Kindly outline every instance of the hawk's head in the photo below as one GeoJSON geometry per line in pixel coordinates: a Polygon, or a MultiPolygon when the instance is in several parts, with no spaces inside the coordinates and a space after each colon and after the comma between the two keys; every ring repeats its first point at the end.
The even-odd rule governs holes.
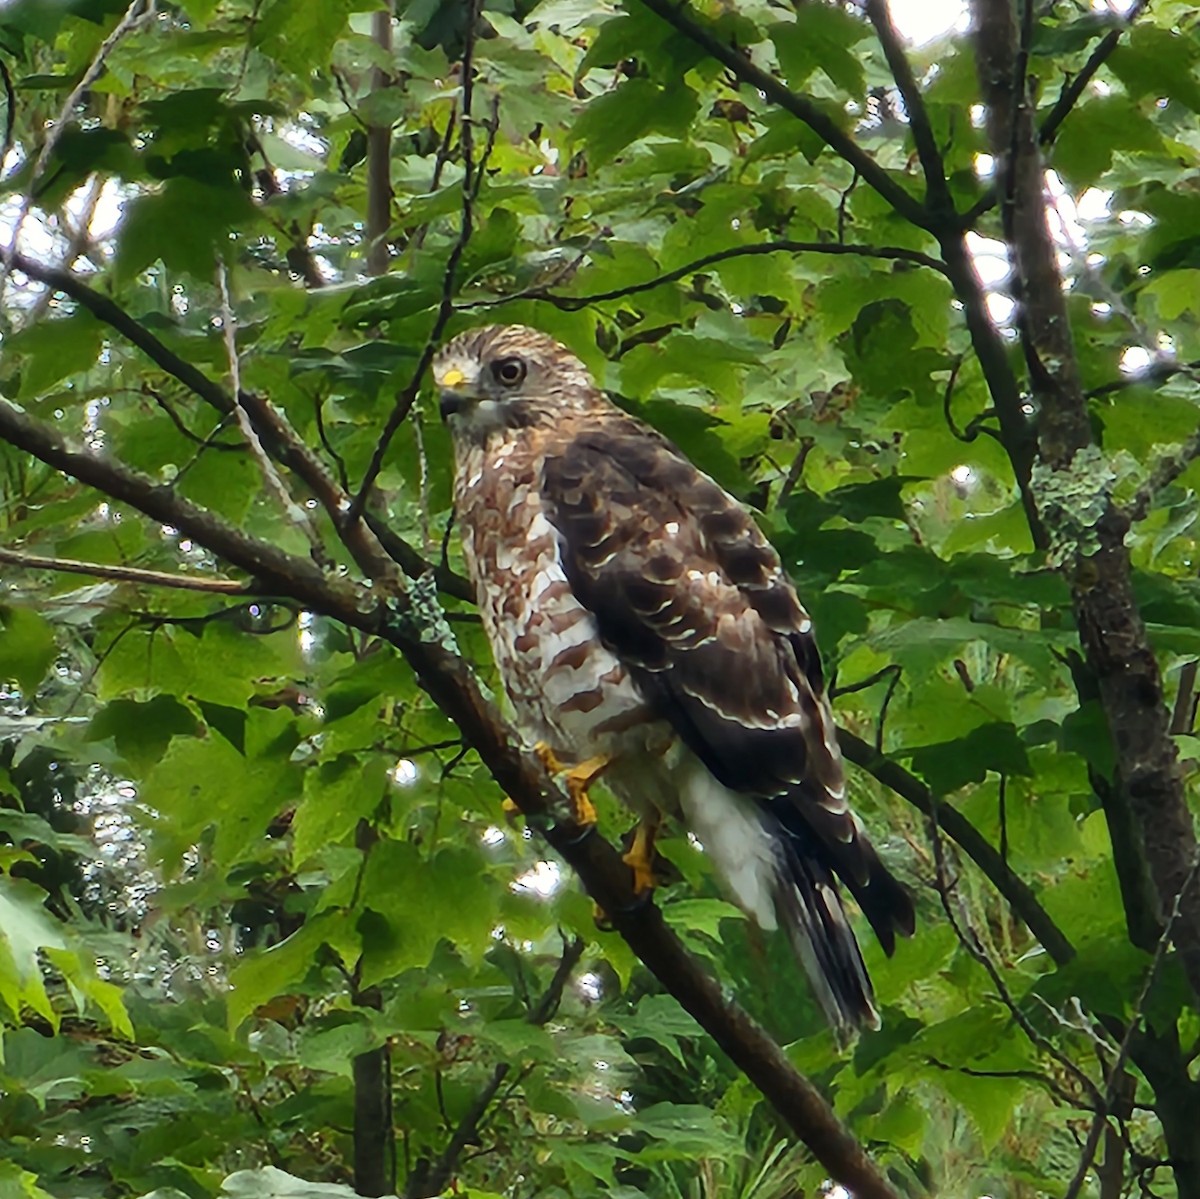
{"type": "Polygon", "coordinates": [[[478,436],[493,430],[556,422],[568,414],[564,410],[582,411],[607,404],[584,364],[556,340],[531,327],[494,325],[470,330],[454,338],[441,349],[433,361],[434,379],[439,390],[441,414],[456,435],[478,436]]]}

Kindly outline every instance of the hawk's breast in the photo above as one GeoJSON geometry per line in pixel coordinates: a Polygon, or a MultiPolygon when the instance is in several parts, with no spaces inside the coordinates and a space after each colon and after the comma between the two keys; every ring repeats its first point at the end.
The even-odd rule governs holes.
{"type": "Polygon", "coordinates": [[[548,519],[539,471],[545,448],[532,443],[536,430],[505,438],[493,437],[486,444],[463,447],[457,462],[456,506],[463,529],[465,556],[496,663],[522,732],[530,741],[543,741],[562,757],[581,759],[612,750],[623,735],[652,719],[649,709],[619,659],[601,643],[593,616],[576,598],[561,561],[558,535],[548,519]]]}

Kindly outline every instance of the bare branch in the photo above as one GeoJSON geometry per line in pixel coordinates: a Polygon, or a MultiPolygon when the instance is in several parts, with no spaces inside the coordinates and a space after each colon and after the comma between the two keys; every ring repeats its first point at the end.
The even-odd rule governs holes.
{"type": "Polygon", "coordinates": [[[486,300],[469,301],[455,306],[459,310],[488,308],[527,299],[549,303],[564,311],[575,311],[594,304],[630,297],[679,281],[710,266],[741,257],[767,255],[774,253],[844,255],[913,263],[946,274],[945,264],[930,255],[902,247],[861,245],[829,242],[778,241],[729,248],[703,256],[685,265],[643,281],[605,292],[579,296],[558,295],[540,287],[525,289],[512,295],[486,300]]]}
{"type": "Polygon", "coordinates": [[[759,68],[739,49],[723,40],[693,16],[687,5],[674,0],[640,0],[645,6],[730,70],[738,80],[758,90],[771,101],[804,123],[818,135],[903,217],[918,227],[929,230],[934,226],[930,211],[906,190],[827,114],[807,97],[791,90],[775,76],[759,68]]]}
{"type": "Polygon", "coordinates": [[[202,592],[238,595],[256,594],[257,590],[253,584],[233,580],[191,577],[172,573],[125,566],[104,564],[39,555],[0,547],[0,562],[29,569],[41,569],[64,573],[79,574],[121,582],[127,582],[159,587],[202,592]]]}
{"type": "Polygon", "coordinates": [[[926,181],[925,205],[931,211],[944,216],[955,212],[948,187],[941,152],[936,142],[922,95],[900,37],[893,23],[888,0],[865,0],[864,11],[874,27],[904,104],[909,126],[926,181]]]}

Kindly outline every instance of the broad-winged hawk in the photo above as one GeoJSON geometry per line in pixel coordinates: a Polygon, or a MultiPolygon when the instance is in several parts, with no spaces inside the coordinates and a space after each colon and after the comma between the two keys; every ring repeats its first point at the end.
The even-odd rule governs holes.
{"type": "Polygon", "coordinates": [[[485,628],[522,733],[584,778],[603,765],[608,788],[644,818],[630,861],[640,882],[647,881],[647,836],[661,813],[680,820],[702,844],[736,903],[766,931],[782,927],[838,1034],[879,1023],[872,989],[833,876],[853,894],[886,951],[915,925],[911,897],[884,867],[847,802],[842,762],[810,620],[773,549],[745,509],[653,429],[620,410],[603,395],[580,360],[547,335],[523,326],[488,326],[456,336],[435,358],[434,374],[455,447],[457,514],[485,628]]]}

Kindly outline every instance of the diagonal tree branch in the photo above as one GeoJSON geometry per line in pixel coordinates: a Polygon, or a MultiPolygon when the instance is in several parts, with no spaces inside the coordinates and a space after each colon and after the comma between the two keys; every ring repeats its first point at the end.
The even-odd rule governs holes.
{"type": "Polygon", "coordinates": [[[970,857],[1001,894],[1046,950],[1056,965],[1064,966],[1075,957],[1075,949],[1051,918],[1028,885],[1012,869],[1001,855],[965,816],[943,801],[937,801],[929,789],[901,766],[878,752],[866,742],[847,730],[838,728],[839,743],[845,757],[909,803],[929,819],[936,817],[942,830],[970,857]]]}
{"type": "MultiPolygon", "coordinates": [[[[236,408],[231,395],[216,382],[170,348],[114,300],[91,287],[75,273],[42,264],[20,253],[14,256],[14,269],[71,298],[146,354],[159,367],[220,413],[233,417],[236,408]]],[[[475,596],[468,580],[444,567],[432,565],[413,547],[389,529],[384,521],[369,511],[364,514],[364,521],[389,555],[411,579],[433,572],[440,590],[461,600],[472,601],[475,596]]],[[[319,461],[278,415],[273,418],[261,407],[265,402],[249,396],[249,402],[256,407],[259,435],[272,457],[307,480],[319,478],[324,469],[319,461]]],[[[323,507],[336,509],[339,500],[327,493],[323,507]]]]}
{"type": "Polygon", "coordinates": [[[914,197],[829,116],[807,97],[793,91],[773,75],[757,67],[741,50],[727,42],[694,16],[688,6],[675,0],[639,0],[644,6],[672,26],[717,61],[729,68],[736,78],[757,89],[768,99],[804,123],[817,134],[905,219],[923,229],[931,229],[931,214],[921,202],[914,197]]]}
{"type": "Polygon", "coordinates": [[[943,218],[954,213],[941,153],[934,136],[925,103],[900,36],[893,23],[888,0],[865,0],[864,11],[874,27],[904,104],[909,126],[926,181],[925,207],[943,218]]]}
{"type": "Polygon", "coordinates": [[[515,801],[530,822],[575,871],[639,959],[741,1069],[835,1179],[861,1199],[899,1199],[898,1194],[815,1087],[794,1068],[779,1045],[737,1005],[725,997],[719,985],[685,949],[656,906],[635,897],[629,871],[616,848],[594,831],[558,816],[568,805],[534,755],[527,753],[482,692],[467,662],[456,651],[431,589],[418,582],[406,592],[381,600],[366,589],[325,573],[312,563],[244,533],[150,478],[115,461],[71,446],[59,431],[0,398],[0,439],[161,523],[171,524],[214,554],[316,612],[386,640],[402,654],[431,698],[462,732],[507,795],[515,801]]]}

